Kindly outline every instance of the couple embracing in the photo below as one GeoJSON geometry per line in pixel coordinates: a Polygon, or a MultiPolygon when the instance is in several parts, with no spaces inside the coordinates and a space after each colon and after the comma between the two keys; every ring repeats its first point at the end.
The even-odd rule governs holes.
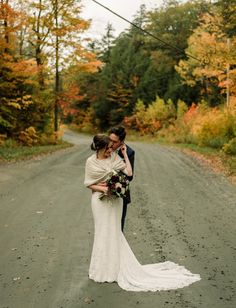
{"type": "Polygon", "coordinates": [[[91,204],[94,221],[94,240],[89,270],[89,278],[97,282],[117,282],[122,289],[129,291],[154,291],[167,290],[181,288],[199,280],[200,276],[197,274],[193,274],[184,267],[172,262],[168,261],[161,263],[142,265],[139,263],[131,249],[122,231],[124,227],[127,205],[130,201],[130,194],[124,194],[122,197],[111,195],[109,191],[108,179],[110,179],[112,174],[122,173],[130,182],[133,177],[134,160],[135,152],[124,143],[126,133],[122,126],[110,129],[108,136],[99,134],[94,137],[90,148],[96,152],[86,160],[84,185],[92,190],[91,204]]]}

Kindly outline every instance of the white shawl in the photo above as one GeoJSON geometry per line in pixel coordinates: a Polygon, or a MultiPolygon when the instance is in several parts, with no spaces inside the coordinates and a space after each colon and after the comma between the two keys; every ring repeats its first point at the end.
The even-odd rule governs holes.
{"type": "Polygon", "coordinates": [[[124,162],[119,156],[119,155],[113,152],[109,158],[100,160],[96,158],[96,154],[94,154],[87,159],[85,167],[85,176],[84,185],[88,187],[89,186],[106,180],[109,175],[114,171],[119,171],[121,170],[126,173],[125,167],[126,167],[125,163],[124,162]]]}

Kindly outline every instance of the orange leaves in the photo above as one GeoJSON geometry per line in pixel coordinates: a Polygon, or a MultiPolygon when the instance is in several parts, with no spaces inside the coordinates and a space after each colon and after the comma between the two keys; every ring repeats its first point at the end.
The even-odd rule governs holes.
{"type": "Polygon", "coordinates": [[[77,85],[73,84],[69,86],[68,86],[66,91],[63,92],[60,97],[61,97],[61,101],[65,101],[69,103],[70,102],[79,101],[83,99],[84,97],[81,95],[79,95],[80,89],[77,85]]]}
{"type": "Polygon", "coordinates": [[[67,90],[60,94],[59,102],[63,116],[66,117],[69,115],[75,115],[78,111],[77,109],[73,107],[75,104],[82,100],[83,100],[84,96],[80,95],[80,89],[77,85],[73,84],[67,86],[67,90]]]}
{"type": "Polygon", "coordinates": [[[16,25],[16,20],[20,13],[15,10],[5,1],[5,3],[2,1],[1,0],[0,7],[0,20],[8,21],[7,22],[11,30],[16,30],[19,25],[17,23],[16,25]]]}
{"type": "Polygon", "coordinates": [[[7,50],[14,50],[16,41],[16,34],[21,28],[24,22],[22,17],[22,13],[19,12],[12,8],[8,3],[8,1],[1,1],[0,6],[0,52],[4,52],[7,50]]]}
{"type": "Polygon", "coordinates": [[[190,108],[189,108],[185,114],[184,113],[183,119],[186,124],[190,122],[196,115],[197,114],[197,110],[198,106],[194,103],[193,102],[190,108]]]}
{"type": "Polygon", "coordinates": [[[36,75],[37,69],[36,64],[34,60],[32,59],[28,59],[30,60],[23,60],[16,62],[11,62],[9,65],[12,70],[14,73],[16,77],[26,77],[26,78],[31,76],[32,77],[35,73],[36,75]]]}
{"type": "Polygon", "coordinates": [[[97,72],[98,68],[100,68],[102,64],[102,62],[101,61],[94,58],[93,60],[88,61],[88,59],[82,61],[78,61],[77,66],[78,70],[85,72],[88,72],[93,73],[97,72]]]}
{"type": "MultiPolygon", "coordinates": [[[[9,82],[9,86],[12,90],[16,88],[18,83],[27,84],[32,84],[33,82],[33,76],[37,74],[37,69],[35,61],[31,59],[27,60],[20,60],[19,58],[17,62],[12,55],[5,53],[0,56],[0,67],[2,71],[3,69],[4,75],[3,79],[7,82],[9,82]]],[[[10,93],[15,95],[17,94],[12,93],[10,93]]]]}
{"type": "Polygon", "coordinates": [[[93,73],[97,71],[102,65],[102,63],[101,61],[97,59],[96,55],[92,52],[87,50],[81,45],[77,45],[74,52],[73,56],[74,60],[74,71],[90,72],[93,73]]]}

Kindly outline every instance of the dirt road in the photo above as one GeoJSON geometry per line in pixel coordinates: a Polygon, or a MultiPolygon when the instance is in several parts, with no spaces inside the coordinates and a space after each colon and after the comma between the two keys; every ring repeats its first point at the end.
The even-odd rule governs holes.
{"type": "Polygon", "coordinates": [[[202,280],[188,287],[173,291],[139,293],[122,291],[115,283],[98,284],[89,280],[87,275],[93,239],[93,223],[90,205],[90,191],[83,186],[85,160],[92,153],[89,149],[90,138],[69,132],[65,137],[76,144],[75,147],[43,157],[29,161],[0,166],[0,308],[83,308],[87,307],[106,308],[140,307],[153,308],[236,308],[236,186],[231,185],[223,176],[217,175],[205,169],[193,158],[175,149],[154,144],[133,142],[129,144],[136,150],[135,176],[132,184],[132,204],[129,208],[125,234],[138,260],[143,264],[169,260],[183,265],[193,272],[201,274],[202,280]]]}

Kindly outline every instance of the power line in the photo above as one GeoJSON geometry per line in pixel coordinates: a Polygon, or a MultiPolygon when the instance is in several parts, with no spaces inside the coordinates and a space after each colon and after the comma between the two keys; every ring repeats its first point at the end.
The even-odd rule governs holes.
{"type": "Polygon", "coordinates": [[[95,0],[91,0],[100,6],[107,10],[113,14],[117,16],[138,29],[148,35],[159,41],[163,44],[172,48],[179,52],[179,53],[187,55],[188,57],[193,59],[199,62],[201,62],[201,60],[197,58],[186,52],[182,49],[164,41],[151,33],[140,27],[135,24],[122,16],[115,12],[109,8],[105,6],[99,2],[95,0]]]}
{"type": "MultiPolygon", "coordinates": [[[[148,31],[138,26],[134,23],[122,16],[112,10],[99,2],[95,0],[90,0],[107,10],[121,19],[125,21],[139,30],[157,40],[163,44],[179,52],[179,53],[187,55],[188,57],[193,59],[201,63],[201,60],[193,56],[184,50],[171,44],[166,42],[154,35],[148,31]]],[[[202,79],[202,80],[206,80],[208,83],[209,84],[213,85],[213,83],[209,81],[207,77],[203,76],[202,79]]],[[[225,70],[221,69],[223,73],[225,70]]]]}

